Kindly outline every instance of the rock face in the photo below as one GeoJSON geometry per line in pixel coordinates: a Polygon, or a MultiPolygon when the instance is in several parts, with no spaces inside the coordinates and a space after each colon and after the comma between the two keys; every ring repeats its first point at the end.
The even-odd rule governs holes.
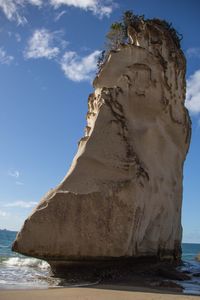
{"type": "Polygon", "coordinates": [[[161,23],[154,21],[144,23],[137,37],[137,45],[132,44],[122,45],[115,51],[111,51],[106,61],[94,81],[95,92],[89,96],[88,104],[87,123],[84,137],[80,140],[77,153],[67,174],[59,186],[49,192],[41,201],[25,222],[13,245],[13,250],[23,254],[40,258],[47,260],[52,265],[69,261],[98,260],[131,257],[152,256],[162,259],[178,260],[181,250],[180,246],[182,233],[181,220],[183,165],[188,150],[190,139],[190,121],[187,110],[184,106],[185,92],[185,61],[183,53],[177,46],[170,33],[161,23]]]}

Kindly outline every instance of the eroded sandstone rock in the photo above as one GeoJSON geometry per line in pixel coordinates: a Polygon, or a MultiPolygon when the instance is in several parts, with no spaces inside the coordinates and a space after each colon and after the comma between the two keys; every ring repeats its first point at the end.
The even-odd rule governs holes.
{"type": "Polygon", "coordinates": [[[49,192],[41,201],[25,222],[13,246],[14,251],[47,260],[52,264],[63,264],[68,261],[94,260],[129,257],[154,256],[162,259],[169,258],[173,260],[180,258],[181,228],[181,214],[183,167],[190,140],[190,121],[187,110],[184,106],[185,92],[185,59],[183,53],[177,46],[169,32],[159,22],[151,21],[144,23],[137,37],[137,45],[132,44],[122,45],[115,51],[111,52],[94,81],[95,92],[89,96],[88,104],[87,123],[84,137],[80,140],[77,153],[67,174],[59,186],[49,192]]]}

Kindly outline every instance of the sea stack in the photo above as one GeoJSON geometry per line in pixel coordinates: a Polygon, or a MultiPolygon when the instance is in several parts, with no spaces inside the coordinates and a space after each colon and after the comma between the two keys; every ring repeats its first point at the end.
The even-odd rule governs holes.
{"type": "Polygon", "coordinates": [[[135,28],[130,26],[128,32],[129,40],[108,53],[94,81],[94,93],[89,96],[88,104],[87,123],[84,137],[80,140],[77,153],[66,176],[58,186],[46,194],[32,213],[26,220],[13,245],[14,251],[48,261],[54,270],[57,263],[61,267],[69,262],[100,261],[130,258],[153,257],[159,260],[168,260],[175,261],[180,260],[182,231],[181,220],[183,167],[190,141],[190,118],[184,104],[186,88],[185,75],[186,62],[182,51],[175,35],[175,31],[168,27],[164,21],[154,20],[140,20],[135,28]]]}

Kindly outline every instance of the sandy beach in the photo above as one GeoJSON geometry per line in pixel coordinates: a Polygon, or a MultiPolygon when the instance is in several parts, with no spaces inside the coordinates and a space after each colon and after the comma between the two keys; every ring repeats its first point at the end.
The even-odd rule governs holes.
{"type": "Polygon", "coordinates": [[[149,300],[195,300],[200,299],[200,296],[195,296],[162,292],[157,292],[137,291],[126,290],[126,288],[120,288],[119,286],[119,290],[108,289],[88,288],[60,288],[44,290],[4,290],[0,291],[0,300],[47,300],[45,299],[52,300],[54,299],[59,300],[144,300],[142,299],[149,300]]]}

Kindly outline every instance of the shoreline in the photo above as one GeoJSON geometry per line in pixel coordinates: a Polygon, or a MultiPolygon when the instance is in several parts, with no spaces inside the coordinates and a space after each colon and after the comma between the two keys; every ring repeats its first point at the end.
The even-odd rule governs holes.
{"type": "Polygon", "coordinates": [[[192,278],[192,273],[181,269],[177,270],[177,266],[171,264],[167,264],[164,262],[143,264],[141,263],[130,264],[124,263],[120,264],[112,264],[95,268],[94,264],[89,264],[79,265],[69,264],[66,274],[60,274],[61,276],[38,276],[37,280],[42,279],[47,284],[42,286],[38,285],[34,278],[28,281],[26,286],[22,283],[17,285],[13,284],[14,285],[5,284],[0,287],[0,300],[1,300],[2,292],[5,294],[10,292],[15,291],[19,294],[22,292],[37,291],[48,291],[64,289],[86,289],[108,290],[133,292],[144,292],[164,294],[187,295],[200,296],[200,284],[198,289],[193,287],[192,278]]]}
{"type": "Polygon", "coordinates": [[[152,290],[148,288],[137,287],[110,285],[100,285],[95,287],[75,287],[67,288],[63,287],[59,288],[37,289],[23,290],[0,290],[0,300],[48,300],[54,300],[52,299],[61,300],[191,300],[200,299],[200,296],[194,295],[188,295],[181,293],[176,293],[168,290],[152,290]]]}

